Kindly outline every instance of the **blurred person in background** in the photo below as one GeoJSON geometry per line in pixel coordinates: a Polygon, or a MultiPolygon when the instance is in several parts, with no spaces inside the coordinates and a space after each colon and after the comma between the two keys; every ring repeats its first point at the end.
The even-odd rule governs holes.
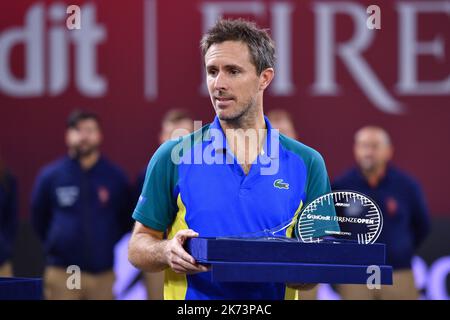
{"type": "Polygon", "coordinates": [[[72,112],[67,120],[66,139],[68,154],[43,168],[36,179],[32,195],[31,214],[33,227],[44,244],[47,265],[44,273],[45,295],[46,299],[113,299],[113,286],[115,278],[113,271],[113,252],[114,246],[124,233],[130,230],[132,224],[129,213],[131,203],[129,183],[123,171],[100,153],[100,146],[103,139],[98,116],[93,113],[79,110],[72,112]],[[67,287],[68,277],[73,274],[67,272],[67,266],[77,265],[81,271],[81,288],[71,290],[67,287]]]}
{"type": "MultiPolygon", "coordinates": [[[[183,135],[189,134],[194,131],[194,124],[192,116],[186,110],[180,109],[170,109],[164,116],[161,123],[161,130],[159,136],[159,143],[161,144],[170,139],[176,139],[183,135]]],[[[163,300],[164,278],[164,271],[153,273],[142,273],[144,277],[148,300],[163,300]]],[[[134,200],[137,201],[143,187],[146,171],[145,167],[136,181],[134,193],[134,200]]]]}
{"type": "Polygon", "coordinates": [[[269,119],[274,128],[275,128],[279,129],[280,133],[281,133],[293,139],[297,139],[297,134],[295,128],[294,122],[291,115],[286,111],[281,109],[276,109],[269,112],[268,112],[267,116],[269,119]]]}
{"type": "Polygon", "coordinates": [[[380,236],[377,241],[386,244],[386,264],[393,265],[393,286],[381,286],[380,290],[370,290],[364,285],[339,285],[338,290],[343,299],[418,299],[418,291],[415,287],[413,273],[411,269],[411,261],[414,254],[429,232],[430,228],[430,223],[424,195],[418,183],[409,175],[390,164],[394,149],[389,135],[384,129],[374,126],[366,126],[356,132],[354,140],[354,155],[356,162],[356,166],[334,181],[332,185],[333,190],[352,190],[360,192],[368,196],[378,204],[383,215],[383,228],[380,236]]]}
{"type": "MultiPolygon", "coordinates": [[[[290,113],[285,110],[281,109],[275,109],[268,112],[267,116],[273,127],[279,130],[281,134],[283,134],[293,139],[297,139],[297,131],[296,133],[294,122],[290,113]]],[[[298,290],[299,300],[316,300],[318,291],[319,285],[309,288],[299,288],[298,290]]]]}
{"type": "Polygon", "coordinates": [[[12,265],[10,261],[12,255],[12,251],[17,230],[18,221],[17,210],[17,187],[15,178],[6,167],[0,156],[0,277],[13,277],[13,272],[12,265]]]}

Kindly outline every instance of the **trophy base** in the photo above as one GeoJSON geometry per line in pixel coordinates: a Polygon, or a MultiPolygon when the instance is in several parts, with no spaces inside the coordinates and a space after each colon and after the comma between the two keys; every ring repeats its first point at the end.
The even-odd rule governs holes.
{"type": "Polygon", "coordinates": [[[272,239],[257,239],[193,238],[187,242],[186,249],[198,262],[210,265],[212,281],[225,282],[270,282],[293,283],[319,283],[342,284],[365,284],[374,272],[380,271],[378,279],[380,284],[392,284],[392,267],[385,264],[385,244],[329,243],[303,243],[295,241],[283,241],[272,239]]]}
{"type": "MultiPolygon", "coordinates": [[[[361,265],[316,264],[298,263],[271,263],[265,262],[259,263],[255,262],[251,263],[233,262],[211,262],[211,273],[212,281],[223,282],[268,282],[291,283],[318,283],[341,284],[366,284],[369,278],[373,273],[373,269],[368,269],[369,266],[361,265]]],[[[392,267],[384,265],[379,266],[380,274],[380,284],[387,285],[392,285],[392,267]]]]}

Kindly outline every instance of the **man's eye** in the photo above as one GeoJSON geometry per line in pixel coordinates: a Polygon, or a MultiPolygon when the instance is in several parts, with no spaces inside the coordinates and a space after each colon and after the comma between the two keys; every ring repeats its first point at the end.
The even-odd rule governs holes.
{"type": "Polygon", "coordinates": [[[208,69],[208,74],[212,76],[215,76],[217,74],[217,70],[211,69],[209,71],[208,69]]]}
{"type": "Polygon", "coordinates": [[[231,74],[236,75],[240,73],[241,72],[237,69],[232,69],[230,72],[231,74]]]}

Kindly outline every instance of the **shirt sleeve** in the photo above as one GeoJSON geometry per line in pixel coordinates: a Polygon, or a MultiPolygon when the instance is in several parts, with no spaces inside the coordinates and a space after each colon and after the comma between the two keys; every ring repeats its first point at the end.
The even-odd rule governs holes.
{"type": "MultiPolygon", "coordinates": [[[[331,192],[330,182],[324,160],[318,152],[314,152],[310,164],[308,172],[308,179],[306,193],[306,206],[318,198],[331,192]]],[[[338,223],[331,218],[328,220],[315,220],[314,228],[315,230],[313,237],[320,237],[329,236],[331,232],[336,232],[340,231],[338,223]]],[[[321,205],[320,216],[326,216],[335,217],[336,213],[333,201],[329,203],[325,201],[321,205]]]]}
{"type": "Polygon", "coordinates": [[[411,222],[414,235],[414,244],[415,248],[419,247],[429,233],[430,229],[430,220],[427,206],[426,202],[425,197],[418,183],[414,181],[411,196],[412,194],[412,217],[411,222]]]}
{"type": "Polygon", "coordinates": [[[130,216],[130,213],[133,209],[134,204],[132,199],[132,191],[131,186],[125,174],[121,171],[120,171],[118,179],[120,182],[120,194],[118,207],[119,213],[120,233],[121,237],[132,229],[133,221],[130,216]]]}
{"type": "Polygon", "coordinates": [[[324,160],[319,153],[315,152],[313,158],[312,156],[308,174],[308,180],[306,194],[306,202],[307,204],[313,201],[319,197],[331,192],[330,182],[324,160]]]}
{"type": "Polygon", "coordinates": [[[11,176],[7,176],[7,182],[8,186],[7,187],[6,194],[7,196],[4,209],[4,216],[0,215],[1,220],[0,223],[0,236],[3,235],[7,246],[10,251],[12,249],[17,230],[18,225],[17,194],[17,188],[16,179],[11,176]]]}
{"type": "Polygon", "coordinates": [[[148,227],[163,232],[170,226],[176,214],[177,210],[175,190],[177,183],[178,176],[177,167],[172,158],[172,150],[177,141],[170,140],[160,146],[151,159],[148,165],[142,190],[139,197],[138,201],[132,216],[136,220],[148,227]]]}
{"type": "Polygon", "coordinates": [[[34,229],[37,234],[42,241],[46,240],[48,229],[52,214],[51,201],[51,177],[49,173],[44,170],[37,176],[35,184],[32,192],[31,203],[31,222],[34,229]]]}

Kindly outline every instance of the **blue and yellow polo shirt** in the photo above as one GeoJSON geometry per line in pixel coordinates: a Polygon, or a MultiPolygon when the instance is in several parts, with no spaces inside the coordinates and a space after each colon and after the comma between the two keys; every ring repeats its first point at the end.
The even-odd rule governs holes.
{"type": "MultiPolygon", "coordinates": [[[[305,204],[330,191],[330,184],[323,158],[317,151],[272,129],[269,121],[265,117],[267,132],[263,150],[254,162],[247,176],[229,148],[218,118],[214,121],[191,134],[162,144],[150,161],[147,170],[142,192],[132,217],[149,228],[165,232],[170,240],[180,229],[193,229],[202,237],[223,237],[249,234],[278,226],[284,222],[292,220],[305,204]]],[[[185,275],[177,274],[168,268],[165,273],[164,299],[274,299],[293,298],[296,292],[279,283],[224,283],[212,282],[210,273],[206,272],[193,275],[185,275]]],[[[287,236],[292,236],[293,228],[291,227],[284,231],[287,236]]]]}

